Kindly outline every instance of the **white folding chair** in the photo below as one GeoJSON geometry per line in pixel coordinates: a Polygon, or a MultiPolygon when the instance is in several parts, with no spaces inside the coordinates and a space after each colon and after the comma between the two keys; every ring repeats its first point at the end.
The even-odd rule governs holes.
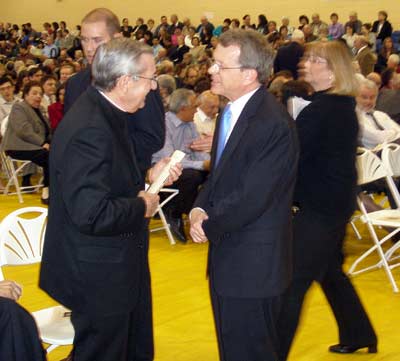
{"type": "MultiPolygon", "coordinates": [[[[47,209],[40,207],[26,207],[15,211],[8,215],[0,225],[0,279],[4,279],[1,269],[2,265],[20,265],[37,263],[41,261],[44,237],[47,221],[47,209]],[[32,213],[39,214],[34,218],[23,218],[20,216],[32,213]]],[[[70,311],[62,306],[56,306],[33,312],[32,314],[37,324],[40,336],[44,343],[50,344],[46,351],[49,352],[61,345],[69,345],[73,344],[74,330],[70,320],[70,311]]]]}
{"type": "MultiPolygon", "coordinates": [[[[385,209],[373,212],[367,213],[366,209],[360,197],[357,197],[359,207],[362,213],[361,220],[366,223],[370,234],[375,244],[354,261],[348,272],[348,274],[353,276],[370,270],[383,267],[392,286],[394,292],[400,292],[395,281],[391,270],[400,265],[400,263],[396,264],[392,264],[393,259],[392,255],[394,251],[389,253],[393,247],[384,253],[382,245],[400,231],[400,209],[385,209]],[[359,264],[375,251],[379,254],[379,261],[372,265],[356,270],[359,264]],[[392,232],[380,239],[376,232],[375,227],[384,227],[393,228],[392,232]]],[[[400,196],[392,178],[392,173],[384,164],[379,157],[369,150],[364,150],[361,154],[357,156],[358,184],[363,185],[381,179],[385,179],[389,189],[398,207],[400,206],[400,196]]]]}
{"type": "MultiPolygon", "coordinates": [[[[168,238],[171,245],[175,245],[176,243],[174,238],[170,229],[170,226],[166,219],[165,215],[163,211],[163,207],[170,201],[179,193],[179,189],[166,188],[162,188],[159,193],[168,193],[169,195],[160,203],[158,208],[156,212],[159,216],[162,223],[162,227],[158,227],[150,229],[150,232],[154,232],[162,230],[165,230],[166,233],[168,238]]],[[[146,184],[146,188],[147,190],[147,186],[146,184]]]]}
{"type": "Polygon", "coordinates": [[[7,155],[3,152],[1,152],[1,160],[3,164],[6,171],[6,175],[8,179],[6,185],[4,189],[4,194],[9,195],[13,195],[17,194],[20,203],[24,203],[22,193],[37,191],[42,187],[41,179],[37,185],[27,186],[20,186],[19,183],[18,177],[22,172],[24,168],[31,164],[31,160],[20,160],[14,159],[7,155]],[[10,190],[13,185],[15,192],[10,191],[10,190]]]}

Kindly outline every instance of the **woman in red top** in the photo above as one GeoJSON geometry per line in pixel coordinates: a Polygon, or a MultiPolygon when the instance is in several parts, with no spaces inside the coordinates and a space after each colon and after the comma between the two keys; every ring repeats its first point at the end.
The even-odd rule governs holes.
{"type": "Polygon", "coordinates": [[[56,102],[52,104],[48,107],[48,112],[50,123],[51,128],[53,132],[54,132],[59,123],[62,119],[64,114],[64,103],[65,87],[65,83],[64,83],[59,86],[59,87],[56,92],[56,102]]]}

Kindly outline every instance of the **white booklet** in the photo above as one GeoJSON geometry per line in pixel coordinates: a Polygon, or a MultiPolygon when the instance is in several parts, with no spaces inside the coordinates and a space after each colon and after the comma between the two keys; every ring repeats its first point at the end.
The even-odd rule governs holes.
{"type": "Polygon", "coordinates": [[[170,168],[176,164],[182,161],[186,154],[182,151],[176,150],[171,156],[171,158],[169,162],[164,168],[158,177],[150,186],[147,190],[147,192],[154,194],[158,194],[160,190],[161,189],[168,178],[169,174],[170,168]]]}

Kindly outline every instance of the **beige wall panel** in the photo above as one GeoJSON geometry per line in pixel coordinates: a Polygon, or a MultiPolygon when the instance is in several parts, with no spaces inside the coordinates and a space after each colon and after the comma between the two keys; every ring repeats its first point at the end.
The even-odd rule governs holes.
{"type": "Polygon", "coordinates": [[[258,13],[266,13],[268,20],[277,20],[279,25],[282,16],[287,15],[291,18],[291,25],[297,25],[297,19],[300,14],[305,14],[310,17],[313,12],[319,12],[323,20],[328,21],[330,13],[337,12],[342,22],[347,20],[349,11],[354,10],[358,11],[359,17],[363,22],[376,20],[378,11],[384,9],[389,13],[389,19],[396,29],[400,29],[400,0],[394,0],[269,0],[254,0],[250,1],[240,0],[200,0],[196,1],[178,0],[173,1],[173,6],[168,5],[168,1],[153,0],[137,1],[115,0],[104,1],[92,0],[43,0],[37,1],[27,0],[12,1],[0,0],[0,20],[19,24],[30,21],[40,31],[43,21],[65,20],[70,28],[79,23],[84,14],[93,8],[102,6],[108,7],[117,13],[120,18],[128,17],[133,24],[136,17],[142,16],[146,19],[153,16],[157,24],[161,15],[165,14],[169,15],[174,12],[182,18],[186,16],[190,17],[193,23],[197,25],[200,16],[205,13],[209,14],[214,17],[213,21],[218,24],[224,17],[237,17],[241,19],[244,14],[249,13],[255,22],[258,13]]]}

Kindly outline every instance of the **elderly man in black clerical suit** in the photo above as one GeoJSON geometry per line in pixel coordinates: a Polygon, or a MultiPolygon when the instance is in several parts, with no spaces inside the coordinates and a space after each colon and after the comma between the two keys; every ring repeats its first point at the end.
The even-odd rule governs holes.
{"type": "Polygon", "coordinates": [[[298,151],[296,134],[292,120],[284,108],[279,105],[263,86],[269,74],[273,61],[273,53],[262,35],[254,31],[233,30],[223,33],[214,54],[215,61],[209,71],[212,77],[212,92],[228,97],[229,103],[218,118],[213,142],[210,175],[199,195],[191,212],[191,234],[194,242],[210,242],[208,265],[211,296],[221,361],[276,361],[278,348],[276,321],[280,307],[280,296],[288,286],[291,278],[291,213],[292,197],[297,167],[298,151]]]}
{"type": "MultiPolygon", "coordinates": [[[[40,278],[40,287],[58,301],[72,310],[71,320],[75,330],[73,361],[153,360],[153,348],[150,281],[148,262],[148,240],[147,219],[153,215],[158,206],[158,196],[143,192],[143,178],[139,168],[135,150],[129,137],[128,123],[132,121],[131,114],[144,107],[147,94],[158,86],[155,80],[155,65],[151,48],[141,43],[125,38],[118,38],[101,45],[98,49],[92,64],[92,84],[73,105],[57,129],[50,156],[51,191],[48,223],[46,232],[40,278]]],[[[155,165],[148,173],[148,179],[151,184],[169,159],[165,158],[155,165]]],[[[174,167],[170,174],[170,183],[176,180],[180,172],[180,167],[174,167]]]]}
{"type": "MultiPolygon", "coordinates": [[[[69,79],[66,85],[64,108],[64,114],[66,114],[76,100],[87,88],[91,82],[91,76],[90,65],[92,62],[98,46],[117,37],[121,37],[119,19],[113,12],[105,8],[96,8],[88,13],[83,19],[81,23],[81,39],[82,45],[89,67],[69,79]]],[[[151,165],[151,160],[152,154],[163,148],[165,136],[164,110],[161,98],[157,89],[152,89],[147,96],[144,108],[140,109],[131,116],[132,121],[128,122],[129,132],[135,148],[140,170],[144,174],[151,165]]]]}

